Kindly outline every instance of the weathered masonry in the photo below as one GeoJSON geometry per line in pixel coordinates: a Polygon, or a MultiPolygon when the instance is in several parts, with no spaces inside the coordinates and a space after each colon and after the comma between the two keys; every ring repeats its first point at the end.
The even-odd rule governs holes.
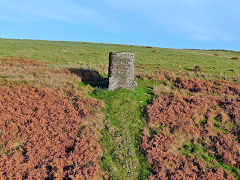
{"type": "Polygon", "coordinates": [[[109,63],[108,82],[108,89],[110,90],[114,90],[120,88],[125,88],[130,90],[134,90],[135,89],[134,70],[134,61],[135,57],[134,53],[128,52],[110,52],[109,55],[109,63]]]}

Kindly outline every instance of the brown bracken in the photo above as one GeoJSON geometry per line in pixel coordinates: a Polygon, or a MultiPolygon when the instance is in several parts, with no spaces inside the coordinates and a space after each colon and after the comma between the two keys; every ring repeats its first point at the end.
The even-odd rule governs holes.
{"type": "Polygon", "coordinates": [[[94,137],[91,129],[84,123],[83,118],[89,115],[91,108],[99,106],[97,100],[90,99],[89,101],[78,96],[72,101],[46,89],[41,89],[27,85],[20,87],[8,86],[0,87],[0,135],[1,139],[0,143],[0,179],[92,179],[98,175],[100,171],[98,163],[100,156],[100,147],[97,141],[94,137]]]}
{"type": "Polygon", "coordinates": [[[174,82],[178,88],[186,89],[189,93],[188,95],[180,95],[171,93],[167,95],[163,95],[153,100],[152,104],[147,107],[147,123],[142,140],[141,149],[146,156],[148,161],[152,166],[153,172],[147,179],[234,179],[234,174],[223,169],[219,166],[212,167],[206,164],[206,162],[190,153],[188,156],[183,155],[180,148],[184,146],[186,142],[190,142],[204,149],[209,156],[213,157],[211,161],[217,161],[231,166],[236,169],[240,169],[240,105],[240,85],[222,81],[211,82],[198,79],[187,79],[177,78],[174,82]]]}

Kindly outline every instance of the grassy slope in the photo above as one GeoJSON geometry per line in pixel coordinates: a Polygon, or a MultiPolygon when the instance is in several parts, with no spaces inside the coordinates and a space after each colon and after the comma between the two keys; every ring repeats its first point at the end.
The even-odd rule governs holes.
{"type": "MultiPolygon", "coordinates": [[[[178,71],[187,72],[195,66],[199,66],[204,72],[204,74],[210,77],[214,75],[221,76],[226,76],[230,78],[239,77],[240,71],[240,61],[230,59],[235,56],[239,57],[240,53],[236,52],[224,51],[182,50],[155,48],[148,48],[136,46],[131,46],[87,43],[71,42],[36,41],[26,40],[12,40],[0,39],[0,58],[12,56],[19,57],[25,57],[46,62],[50,62],[50,67],[57,68],[82,68],[86,69],[91,68],[98,70],[102,75],[106,75],[108,66],[108,53],[111,51],[131,51],[136,53],[136,72],[154,73],[158,68],[169,71],[178,71]]],[[[108,175],[116,179],[144,179],[150,172],[149,166],[144,158],[140,154],[138,148],[140,141],[141,133],[144,127],[143,115],[141,109],[148,104],[152,97],[152,89],[155,83],[151,81],[143,81],[139,79],[138,86],[135,93],[127,90],[119,90],[110,92],[96,87],[89,95],[104,101],[106,108],[103,112],[106,114],[105,127],[102,131],[102,144],[104,151],[102,161],[102,167],[108,175]]],[[[79,83],[79,86],[86,86],[82,83],[79,83]]]]}
{"type": "Polygon", "coordinates": [[[104,101],[106,106],[105,115],[106,113],[105,127],[102,132],[103,136],[102,141],[102,145],[105,149],[102,160],[102,166],[104,170],[108,172],[108,175],[114,179],[144,179],[150,172],[150,166],[146,162],[146,161],[141,155],[139,151],[139,146],[141,142],[141,137],[145,122],[143,116],[142,108],[144,108],[152,98],[152,88],[153,83],[146,84],[143,80],[138,79],[138,86],[135,92],[123,89],[118,90],[110,92],[105,90],[100,89],[96,89],[90,95],[94,97],[104,101]]]}
{"type": "Polygon", "coordinates": [[[106,44],[83,43],[77,42],[62,42],[44,41],[22,40],[14,40],[0,39],[0,58],[10,56],[31,58],[43,61],[51,62],[54,67],[77,67],[94,68],[98,70],[102,73],[107,73],[108,63],[108,53],[111,51],[133,51],[136,55],[136,72],[151,72],[159,68],[164,70],[190,72],[186,69],[191,69],[195,66],[200,66],[206,75],[225,75],[231,77],[239,76],[240,72],[240,61],[230,59],[235,56],[240,57],[240,52],[220,51],[190,50],[169,49],[157,48],[148,48],[137,46],[114,45],[106,44]],[[138,66],[144,63],[144,66],[138,66]],[[218,53],[218,56],[214,55],[218,53]]]}
{"type": "Polygon", "coordinates": [[[143,159],[141,159],[138,150],[138,146],[140,143],[141,132],[144,126],[144,121],[141,120],[141,112],[139,106],[139,101],[136,100],[135,96],[141,96],[140,92],[134,93],[129,91],[121,89],[113,92],[107,92],[100,90],[95,91],[93,95],[98,98],[105,101],[107,107],[105,112],[107,116],[105,123],[105,127],[102,133],[103,135],[102,144],[105,149],[103,156],[102,166],[105,170],[109,172],[109,175],[115,179],[125,179],[129,177],[136,179],[143,179],[149,172],[142,172],[147,166],[143,159]]]}

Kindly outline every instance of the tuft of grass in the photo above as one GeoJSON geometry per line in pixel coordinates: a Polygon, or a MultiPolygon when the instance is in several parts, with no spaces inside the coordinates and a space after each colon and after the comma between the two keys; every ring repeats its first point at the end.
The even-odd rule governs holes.
{"type": "Polygon", "coordinates": [[[27,64],[22,63],[22,64],[17,61],[19,59],[15,58],[16,61],[11,63],[10,65],[5,61],[0,59],[0,85],[9,84],[15,85],[18,84],[32,84],[30,85],[41,87],[53,89],[59,91],[63,89],[64,88],[68,89],[71,88],[76,88],[79,81],[81,81],[81,78],[67,70],[61,69],[55,69],[48,67],[44,65],[39,67],[35,67],[27,64]]]}

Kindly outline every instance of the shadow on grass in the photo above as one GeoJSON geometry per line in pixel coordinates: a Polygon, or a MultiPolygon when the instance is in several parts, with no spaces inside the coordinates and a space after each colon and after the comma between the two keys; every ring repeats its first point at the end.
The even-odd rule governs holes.
{"type": "Polygon", "coordinates": [[[89,85],[93,87],[106,88],[108,87],[108,79],[101,76],[99,72],[95,70],[86,69],[78,68],[72,68],[68,69],[70,72],[80,77],[82,81],[85,85],[89,85]]]}
{"type": "Polygon", "coordinates": [[[194,71],[194,69],[188,68],[184,68],[185,70],[190,71],[194,71]]]}

